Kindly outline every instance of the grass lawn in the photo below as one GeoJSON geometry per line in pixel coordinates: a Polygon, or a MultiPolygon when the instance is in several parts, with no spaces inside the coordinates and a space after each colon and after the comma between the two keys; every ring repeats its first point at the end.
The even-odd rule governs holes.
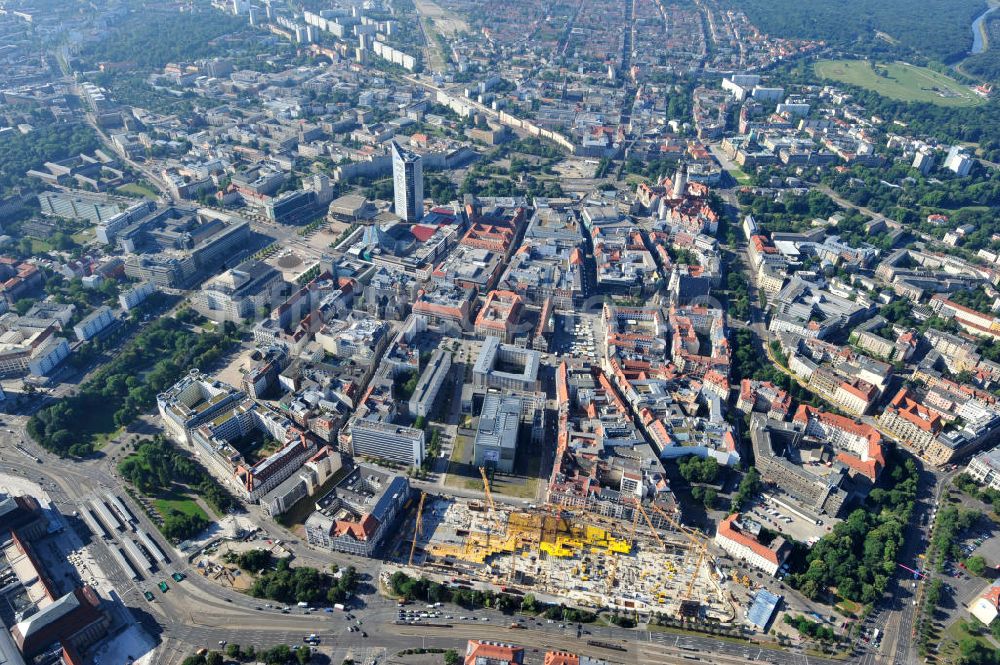
{"type": "Polygon", "coordinates": [[[939,662],[951,662],[951,658],[957,658],[959,654],[958,643],[964,639],[971,638],[988,648],[994,648],[985,635],[989,632],[974,619],[968,619],[968,625],[975,625],[977,630],[981,630],[981,634],[972,634],[967,629],[967,621],[959,619],[946,627],[943,634],[937,644],[939,662]]]}
{"type": "Polygon", "coordinates": [[[96,235],[96,231],[92,228],[88,228],[76,233],[72,234],[71,237],[77,244],[83,245],[95,239],[96,235]]]}
{"type": "Polygon", "coordinates": [[[31,248],[32,253],[36,254],[41,253],[45,253],[53,250],[53,246],[46,241],[35,238],[30,238],[31,244],[32,250],[31,248]]]}
{"type": "MultiPolygon", "coordinates": [[[[505,496],[526,499],[534,499],[537,493],[539,480],[538,474],[541,463],[541,454],[528,454],[525,447],[518,454],[514,475],[497,474],[491,482],[491,492],[505,496]]],[[[472,439],[460,434],[456,439],[450,459],[445,484],[448,487],[459,489],[483,491],[483,483],[478,468],[471,464],[466,453],[467,447],[473,445],[472,439]]]]}
{"type": "Polygon", "coordinates": [[[843,614],[851,616],[856,616],[861,613],[862,608],[859,604],[844,598],[843,600],[834,607],[843,614]]]}
{"type": "Polygon", "coordinates": [[[452,487],[465,488],[465,480],[461,473],[461,469],[467,465],[465,455],[466,444],[469,440],[466,436],[458,435],[454,441],[452,453],[450,457],[445,482],[446,486],[452,487]]]}
{"type": "Polygon", "coordinates": [[[164,498],[158,498],[152,499],[152,502],[158,512],[165,516],[172,510],[188,515],[199,515],[209,522],[209,517],[205,512],[192,498],[178,494],[171,494],[164,498]]]}
{"type": "Polygon", "coordinates": [[[159,196],[156,191],[145,185],[137,182],[128,183],[117,188],[117,191],[124,194],[131,194],[140,196],[151,199],[155,199],[159,196]]]}
{"type": "Polygon", "coordinates": [[[100,432],[91,437],[96,450],[104,448],[109,443],[117,438],[125,432],[124,428],[119,428],[109,432],[100,432]]]}
{"type": "Polygon", "coordinates": [[[819,77],[859,86],[890,98],[908,102],[925,102],[948,107],[968,107],[981,105],[985,100],[957,81],[930,69],[900,62],[873,65],[869,62],[860,60],[822,60],[815,63],[814,70],[819,77]]]}
{"type": "Polygon", "coordinates": [[[751,178],[748,174],[737,168],[733,168],[735,169],[729,171],[730,175],[735,179],[738,184],[742,185],[746,185],[751,183],[751,178]]]}

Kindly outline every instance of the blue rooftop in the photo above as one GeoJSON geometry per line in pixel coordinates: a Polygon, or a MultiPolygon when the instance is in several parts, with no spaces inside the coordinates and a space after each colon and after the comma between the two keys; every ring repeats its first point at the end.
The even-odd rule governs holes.
{"type": "Polygon", "coordinates": [[[782,599],[782,596],[776,595],[764,589],[760,589],[754,597],[753,603],[747,613],[747,620],[752,624],[762,630],[766,630],[766,627],[772,619],[773,615],[782,599]]]}

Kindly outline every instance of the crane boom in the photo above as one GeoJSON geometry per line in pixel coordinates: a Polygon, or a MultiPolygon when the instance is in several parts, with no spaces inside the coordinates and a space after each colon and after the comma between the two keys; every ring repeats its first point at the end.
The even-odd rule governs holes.
{"type": "Polygon", "coordinates": [[[660,546],[666,551],[667,547],[657,532],[648,514],[637,499],[633,499],[634,504],[641,513],[650,529],[652,534],[660,546]]]}
{"type": "Polygon", "coordinates": [[[673,518],[653,503],[649,504],[657,514],[681,532],[689,540],[697,547],[702,547],[705,545],[700,537],[700,533],[682,524],[673,518]]]}
{"type": "Polygon", "coordinates": [[[684,599],[689,601],[696,580],[707,551],[705,546],[702,546],[699,550],[699,555],[694,570],[691,575],[685,594],[684,599]]]}
{"type": "Polygon", "coordinates": [[[415,519],[414,529],[408,563],[412,567],[418,535],[422,533],[422,521],[421,523],[422,510],[426,496],[426,492],[421,492],[415,519]]]}
{"type": "Polygon", "coordinates": [[[496,511],[496,506],[492,496],[489,481],[485,467],[481,466],[479,470],[483,479],[484,489],[490,511],[495,517],[496,511]]]}
{"type": "Polygon", "coordinates": [[[639,510],[633,510],[633,518],[630,536],[629,541],[630,547],[635,547],[635,536],[638,522],[639,514],[639,510]]]}

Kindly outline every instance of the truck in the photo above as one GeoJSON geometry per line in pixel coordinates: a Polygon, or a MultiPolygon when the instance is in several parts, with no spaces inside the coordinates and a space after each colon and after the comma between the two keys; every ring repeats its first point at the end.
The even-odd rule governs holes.
{"type": "Polygon", "coordinates": [[[298,602],[297,605],[300,608],[308,608],[309,606],[309,604],[305,602],[298,602]]]}
{"type": "Polygon", "coordinates": [[[342,611],[346,611],[345,605],[341,603],[338,603],[334,604],[334,609],[336,609],[342,611]]]}

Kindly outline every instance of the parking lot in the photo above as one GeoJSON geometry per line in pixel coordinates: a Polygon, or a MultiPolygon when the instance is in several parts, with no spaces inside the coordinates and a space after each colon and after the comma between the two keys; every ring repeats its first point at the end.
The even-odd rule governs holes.
{"type": "Polygon", "coordinates": [[[762,500],[754,502],[745,512],[759,521],[767,528],[797,541],[812,544],[831,530],[835,524],[840,523],[840,519],[824,516],[818,518],[819,524],[815,520],[811,521],[789,509],[790,500],[782,496],[777,496],[773,494],[762,494],[762,500]]]}
{"type": "Polygon", "coordinates": [[[950,613],[954,616],[964,616],[966,607],[988,586],[989,582],[981,577],[971,574],[964,566],[964,560],[974,556],[981,556],[985,559],[987,566],[997,566],[1000,562],[1000,531],[995,523],[985,517],[981,517],[975,525],[961,536],[959,543],[962,559],[958,561],[947,561],[942,574],[949,578],[946,582],[953,588],[954,610],[950,613]]]}
{"type": "Polygon", "coordinates": [[[578,313],[574,315],[560,315],[557,320],[551,350],[554,355],[569,355],[576,358],[586,358],[592,361],[598,361],[599,349],[594,317],[578,313]]]}

